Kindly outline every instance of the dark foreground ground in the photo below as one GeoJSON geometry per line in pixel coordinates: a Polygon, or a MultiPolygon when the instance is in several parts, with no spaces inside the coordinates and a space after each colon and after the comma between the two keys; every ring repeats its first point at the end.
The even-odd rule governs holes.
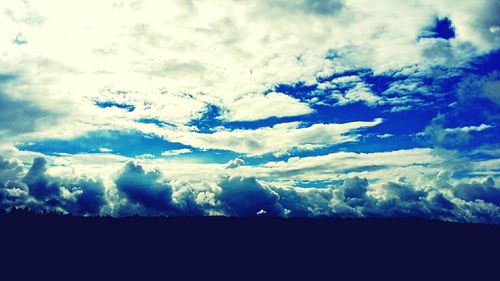
{"type": "MultiPolygon", "coordinates": [[[[500,225],[465,224],[416,219],[302,219],[197,217],[145,218],[138,217],[120,218],[101,218],[48,215],[39,215],[23,212],[12,214],[0,213],[1,273],[20,265],[28,269],[13,272],[18,276],[35,273],[48,274],[69,268],[75,274],[80,275],[103,270],[138,276],[135,280],[142,280],[145,275],[157,272],[168,275],[173,271],[180,271],[187,276],[194,274],[206,275],[208,280],[235,271],[244,276],[253,276],[253,280],[267,280],[268,272],[299,275],[308,280],[319,280],[313,276],[320,273],[336,275],[347,272],[352,277],[362,274],[381,274],[403,271],[411,275],[415,275],[438,270],[447,274],[475,276],[475,280],[491,280],[478,277],[490,270],[498,272],[492,280],[499,280],[500,256],[500,225]]],[[[231,275],[234,280],[241,280],[239,275],[231,275]]]]}

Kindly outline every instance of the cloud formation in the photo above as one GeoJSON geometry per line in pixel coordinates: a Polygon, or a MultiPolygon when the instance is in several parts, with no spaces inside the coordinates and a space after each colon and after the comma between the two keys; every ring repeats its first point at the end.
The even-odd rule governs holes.
{"type": "Polygon", "coordinates": [[[25,0],[0,2],[0,140],[0,206],[6,210],[19,207],[79,215],[200,215],[314,217],[387,217],[413,216],[475,222],[498,222],[498,180],[500,176],[500,90],[500,41],[499,2],[486,0],[466,1],[416,1],[380,0],[376,5],[367,0],[185,1],[95,1],[79,2],[25,0]]]}
{"type": "Polygon", "coordinates": [[[137,203],[146,208],[150,208],[154,211],[169,211],[172,199],[172,187],[167,183],[161,182],[159,171],[153,171],[147,172],[139,165],[129,161],[115,182],[118,192],[122,193],[124,197],[128,199],[132,204],[137,203]]]}
{"type": "Polygon", "coordinates": [[[371,182],[361,177],[349,177],[334,185],[326,185],[316,188],[278,187],[260,182],[255,177],[235,176],[222,176],[214,182],[205,182],[200,185],[193,185],[186,183],[169,183],[158,170],[146,171],[141,165],[131,162],[126,164],[116,178],[110,193],[106,193],[102,181],[85,178],[70,180],[52,177],[47,175],[46,159],[36,158],[29,170],[25,171],[14,162],[2,159],[1,163],[0,196],[2,208],[9,209],[15,207],[28,208],[37,211],[54,211],[79,215],[102,215],[106,214],[118,216],[137,214],[144,215],[181,215],[185,216],[200,215],[253,216],[314,217],[328,216],[341,217],[413,217],[434,218],[458,221],[500,223],[499,211],[500,207],[500,191],[492,177],[479,181],[452,182],[446,176],[439,174],[432,183],[421,186],[407,182],[403,177],[395,181],[379,182],[371,182]]]}
{"type": "Polygon", "coordinates": [[[356,131],[361,129],[375,126],[383,122],[380,118],[367,122],[355,122],[340,124],[315,124],[303,128],[299,122],[277,124],[271,127],[267,127],[250,130],[222,130],[210,134],[204,133],[174,133],[167,137],[169,140],[186,144],[195,147],[203,149],[220,149],[229,150],[242,153],[258,155],[267,153],[284,152],[293,149],[306,150],[336,144],[353,141],[357,139],[356,131]]]}
{"type": "Polygon", "coordinates": [[[69,213],[77,215],[101,215],[101,209],[107,202],[105,198],[105,189],[102,181],[87,178],[67,179],[55,178],[47,175],[47,161],[43,158],[35,158],[29,170],[25,172],[23,167],[18,163],[0,159],[1,165],[0,189],[1,207],[8,209],[15,207],[27,208],[37,211],[55,211],[63,213],[69,213]]]}

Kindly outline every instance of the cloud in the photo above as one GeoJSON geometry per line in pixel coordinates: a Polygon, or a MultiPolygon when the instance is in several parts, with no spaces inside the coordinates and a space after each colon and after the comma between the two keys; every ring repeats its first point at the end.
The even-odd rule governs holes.
{"type": "Polygon", "coordinates": [[[237,158],[230,160],[227,164],[226,162],[226,167],[229,169],[237,168],[238,167],[243,166],[245,165],[245,161],[243,159],[239,158],[237,158]]]}
{"type": "Polygon", "coordinates": [[[53,198],[58,198],[60,194],[60,186],[58,182],[53,182],[45,175],[47,168],[47,161],[43,158],[38,157],[34,159],[33,163],[28,172],[23,178],[23,182],[28,186],[30,195],[34,196],[36,199],[43,200],[53,198]]]}
{"type": "MultiPolygon", "coordinates": [[[[32,138],[45,138],[54,135],[68,137],[103,128],[126,129],[140,129],[147,133],[169,134],[151,124],[137,124],[135,120],[150,118],[173,124],[180,130],[195,130],[186,125],[201,116],[207,104],[218,105],[228,121],[260,120],[272,117],[300,116],[317,112],[313,106],[281,93],[269,93],[276,85],[303,82],[310,84],[316,83],[318,77],[351,69],[372,68],[375,72],[394,71],[421,64],[446,65],[451,60],[465,62],[471,55],[481,53],[473,48],[484,43],[469,26],[478,23],[482,30],[496,30],[492,12],[498,5],[481,1],[472,4],[461,2],[452,6],[425,1],[416,5],[391,1],[378,6],[366,5],[363,1],[317,0],[298,0],[248,3],[237,1],[215,4],[205,0],[190,4],[144,1],[140,6],[103,3],[78,4],[80,13],[69,18],[60,9],[75,7],[50,1],[44,4],[30,2],[26,4],[2,3],[2,10],[10,11],[0,22],[4,27],[0,37],[10,40],[20,33],[30,42],[21,46],[8,42],[2,45],[2,51],[10,55],[2,58],[2,71],[17,73],[23,78],[24,92],[10,93],[8,98],[35,105],[38,110],[9,101],[16,110],[0,120],[5,120],[17,114],[48,117],[57,109],[70,111],[63,122],[56,122],[45,127],[35,118],[21,122],[8,130],[33,131],[32,138]],[[418,44],[415,39],[435,20],[436,14],[453,22],[458,36],[446,45],[439,42],[418,44]],[[103,108],[96,106],[95,101],[109,102],[115,106],[103,108]],[[334,61],[325,57],[331,49],[339,54],[334,61]],[[422,55],[422,50],[430,49],[431,56],[422,55]],[[88,13],[93,15],[93,21],[89,21],[88,13]],[[118,110],[117,104],[128,110],[118,110]],[[169,11],[165,15],[157,11],[169,11]]],[[[360,85],[346,92],[341,103],[362,102],[371,105],[380,104],[382,97],[360,85]]],[[[400,104],[396,109],[408,109],[407,105],[400,104]]]]}
{"type": "Polygon", "coordinates": [[[231,131],[226,130],[218,131],[212,134],[179,132],[166,136],[170,141],[183,143],[195,147],[203,149],[218,149],[229,150],[245,154],[258,155],[269,153],[286,151],[292,149],[303,149],[312,146],[318,148],[351,141],[355,141],[358,137],[353,133],[361,129],[375,126],[382,123],[382,119],[379,118],[372,121],[366,122],[353,122],[341,124],[316,124],[306,127],[301,127],[299,122],[285,123],[278,124],[271,127],[260,128],[253,130],[244,130],[240,129],[231,131]]]}
{"type": "Polygon", "coordinates": [[[305,11],[308,12],[312,12],[316,14],[323,15],[333,15],[339,12],[343,9],[344,6],[343,1],[337,0],[302,0],[302,5],[305,11]]]}
{"type": "Polygon", "coordinates": [[[263,182],[252,176],[227,175],[200,182],[167,181],[158,170],[147,171],[140,165],[131,162],[127,163],[115,179],[107,195],[102,181],[82,177],[75,179],[47,176],[47,162],[38,157],[27,172],[14,161],[1,160],[0,172],[0,207],[6,209],[14,207],[23,207],[38,211],[55,211],[80,215],[110,214],[120,216],[135,214],[148,215],[203,215],[256,216],[260,215],[294,217],[413,217],[436,218],[448,220],[499,223],[500,197],[499,190],[494,179],[490,177],[480,180],[453,180],[449,173],[441,172],[434,176],[423,184],[401,177],[395,180],[371,180],[358,176],[348,177],[334,184],[325,184],[319,187],[301,188],[297,186],[279,187],[263,182]],[[59,187],[59,193],[50,188],[55,186],[59,187]],[[35,183],[39,189],[33,189],[35,183]],[[118,192],[114,195],[113,189],[118,192]]]}
{"type": "Polygon", "coordinates": [[[256,177],[268,180],[280,181],[301,180],[317,181],[326,180],[343,179],[356,176],[369,178],[371,180],[378,180],[387,181],[402,174],[410,178],[416,179],[423,173],[435,172],[435,169],[440,167],[445,161],[444,157],[439,155],[430,149],[410,149],[395,151],[372,153],[339,152],[322,155],[302,157],[291,157],[284,161],[271,161],[255,167],[240,167],[239,170],[256,177]]]}
{"type": "Polygon", "coordinates": [[[333,93],[332,96],[338,100],[337,105],[345,105],[351,103],[362,102],[370,106],[374,106],[382,99],[375,95],[369,90],[367,86],[362,83],[357,83],[356,85],[348,90],[344,94],[338,93],[333,93]]]}
{"type": "Polygon", "coordinates": [[[232,177],[223,178],[218,184],[222,190],[217,196],[227,210],[227,214],[233,216],[254,216],[263,210],[268,215],[279,216],[282,212],[282,208],[278,203],[279,195],[271,189],[259,183],[256,179],[251,177],[245,178],[236,176],[232,177]]]}
{"type": "Polygon", "coordinates": [[[40,106],[33,103],[32,101],[24,99],[17,99],[8,95],[2,87],[0,87],[0,138],[9,138],[21,134],[34,131],[54,123],[59,114],[48,110],[40,106]]]}
{"type": "Polygon", "coordinates": [[[24,173],[24,169],[21,164],[15,161],[9,161],[0,157],[0,178],[4,181],[12,181],[19,180],[24,173]]]}
{"type": "Polygon", "coordinates": [[[187,148],[183,148],[185,149],[181,149],[166,151],[162,153],[162,156],[168,157],[171,156],[175,156],[192,152],[192,150],[187,148]]]}
{"type": "Polygon", "coordinates": [[[150,209],[154,212],[166,212],[172,209],[172,187],[167,183],[162,181],[160,172],[155,170],[147,172],[140,165],[130,162],[125,165],[123,170],[116,180],[115,182],[117,190],[127,198],[132,204],[137,203],[146,208],[150,209]]]}
{"type": "Polygon", "coordinates": [[[500,106],[500,77],[499,79],[491,81],[487,81],[484,85],[482,91],[483,96],[489,99],[499,106],[500,106]]]}
{"type": "Polygon", "coordinates": [[[272,92],[265,95],[249,95],[237,100],[229,107],[230,109],[223,117],[229,121],[251,121],[273,117],[278,117],[295,116],[308,114],[314,111],[306,104],[302,103],[298,100],[281,93],[272,92]]]}
{"type": "Polygon", "coordinates": [[[445,128],[446,119],[446,115],[438,114],[431,122],[419,136],[430,143],[434,145],[441,146],[459,146],[468,144],[473,137],[472,132],[479,132],[493,128],[493,125],[481,124],[477,126],[469,126],[454,128],[445,128]]]}
{"type": "Polygon", "coordinates": [[[499,163],[495,148],[474,149],[479,146],[496,144],[499,119],[499,74],[496,66],[499,44],[498,1],[417,1],[383,1],[374,6],[366,1],[316,0],[238,1],[141,1],[130,4],[95,1],[76,3],[49,1],[2,1],[0,8],[6,15],[0,18],[0,55],[0,76],[0,153],[10,160],[0,159],[0,203],[2,208],[25,207],[38,211],[53,211],[83,215],[196,215],[357,216],[418,216],[467,221],[498,222],[497,180],[499,163]],[[110,132],[114,145],[91,141],[91,132],[110,132]],[[137,143],[126,132],[137,132],[144,137],[137,143]],[[43,145],[51,144],[57,148],[45,152],[43,145]],[[425,142],[414,144],[414,134],[425,142]],[[67,10],[79,10],[68,16],[67,10]],[[188,157],[171,157],[189,153],[188,157]]]}
{"type": "Polygon", "coordinates": [[[69,206],[69,207],[74,209],[68,212],[83,215],[97,215],[101,214],[101,208],[108,203],[105,197],[105,188],[102,181],[85,178],[83,178],[76,181],[64,182],[61,184],[65,190],[70,192],[70,196],[76,197],[74,204],[69,206]]]}
{"type": "Polygon", "coordinates": [[[476,21],[473,23],[484,39],[494,46],[499,47],[500,45],[500,32],[497,31],[500,26],[500,18],[497,16],[500,12],[500,1],[488,1],[481,11],[481,16],[478,16],[476,21]]]}
{"type": "Polygon", "coordinates": [[[340,0],[292,0],[290,1],[282,0],[266,3],[265,1],[262,10],[269,12],[269,8],[271,8],[271,12],[276,13],[294,13],[301,12],[306,14],[310,14],[322,16],[334,16],[341,12],[344,7],[344,1],[340,0]]]}
{"type": "Polygon", "coordinates": [[[104,186],[101,181],[88,178],[67,179],[63,179],[47,175],[47,161],[43,158],[35,158],[30,168],[26,173],[18,163],[8,161],[0,158],[1,167],[0,168],[0,202],[2,207],[8,209],[15,207],[29,208],[35,211],[54,211],[79,215],[97,215],[101,214],[101,208],[108,203],[105,198],[104,186]]]}
{"type": "Polygon", "coordinates": [[[494,204],[500,206],[500,188],[496,187],[493,178],[489,177],[482,182],[473,181],[470,183],[460,183],[454,187],[453,192],[455,196],[464,200],[469,201],[481,200],[485,202],[494,204]]]}

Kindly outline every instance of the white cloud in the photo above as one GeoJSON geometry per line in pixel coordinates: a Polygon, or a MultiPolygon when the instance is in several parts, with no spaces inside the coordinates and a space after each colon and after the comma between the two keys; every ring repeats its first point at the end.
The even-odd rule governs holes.
{"type": "Polygon", "coordinates": [[[357,84],[355,87],[347,91],[348,92],[344,95],[335,95],[335,97],[339,99],[338,105],[344,105],[349,103],[358,102],[363,102],[368,105],[375,105],[380,99],[381,98],[377,96],[372,93],[371,92],[366,86],[361,84],[357,84]]]}
{"type": "Polygon", "coordinates": [[[404,175],[415,182],[421,175],[435,173],[442,167],[440,166],[446,159],[438,155],[431,149],[410,149],[404,150],[374,153],[363,153],[341,152],[318,156],[300,157],[294,157],[290,158],[286,161],[272,161],[256,167],[240,167],[240,172],[268,180],[274,181],[307,180],[314,181],[323,180],[342,179],[346,177],[359,176],[366,177],[373,180],[392,180],[404,175]]]}
{"type": "MultiPolygon", "coordinates": [[[[489,1],[439,1],[425,0],[417,2],[383,0],[374,5],[367,0],[331,1],[222,1],[141,1],[40,1],[1,1],[0,9],[0,73],[15,73],[18,80],[0,85],[11,107],[22,113],[20,104],[11,101],[22,101],[29,105],[20,119],[0,106],[8,116],[3,119],[21,129],[27,115],[26,130],[2,135],[1,154],[21,159],[25,165],[41,154],[13,149],[12,144],[46,138],[69,138],[95,130],[138,130],[203,149],[223,149],[254,156],[270,153],[281,157],[292,151],[311,150],[358,139],[357,131],[380,124],[382,120],[336,124],[306,124],[295,122],[255,129],[237,130],[221,129],[213,133],[199,133],[187,125],[191,120],[200,118],[210,103],[220,107],[222,114],[219,118],[231,121],[252,121],[272,117],[299,116],[314,112],[309,105],[283,93],[262,94],[281,84],[292,84],[300,81],[314,85],[316,79],[352,69],[371,68],[376,73],[404,68],[402,74],[417,75],[430,66],[459,62],[498,47],[498,21],[489,1]],[[446,42],[437,39],[416,41],[421,32],[431,24],[436,16],[449,17],[455,26],[457,37],[446,42]],[[132,105],[135,109],[130,112],[117,108],[98,108],[95,101],[132,105]],[[143,118],[152,118],[172,125],[160,127],[135,121],[143,118]],[[340,55],[334,59],[324,59],[331,49],[340,55]],[[47,112],[35,121],[29,112],[47,112]]],[[[244,165],[241,159],[225,164],[207,164],[178,161],[172,156],[190,152],[189,148],[164,152],[165,159],[152,159],[147,154],[140,159],[147,168],[161,167],[176,184],[185,182],[212,187],[215,178],[222,174],[254,175],[279,185],[292,185],[300,181],[332,180],[355,175],[364,176],[372,180],[392,180],[403,175],[414,181],[442,170],[443,158],[431,150],[421,149],[367,154],[346,152],[267,163],[259,166],[244,165]]],[[[106,187],[113,188],[112,178],[130,158],[113,154],[103,146],[101,153],[49,156],[50,173],[54,175],[105,177],[106,187]]],[[[419,101],[411,98],[422,86],[411,80],[399,85],[393,83],[389,90],[400,96],[389,101],[377,96],[355,75],[320,84],[319,90],[335,90],[335,86],[343,84],[356,85],[343,94],[333,91],[340,105],[352,102],[363,102],[369,105],[390,104],[393,112],[412,109],[419,101]]],[[[476,176],[495,175],[499,161],[485,160],[471,165],[476,176]]],[[[460,128],[437,128],[445,133],[465,133],[490,129],[490,124],[460,128]]],[[[484,85],[484,96],[498,103],[498,80],[484,85]]],[[[206,193],[207,202],[214,194],[206,193]]]]}
{"type": "Polygon", "coordinates": [[[314,112],[307,104],[302,103],[298,100],[281,93],[272,92],[265,95],[249,95],[237,100],[228,107],[231,109],[224,117],[231,121],[249,121],[263,119],[270,117],[281,117],[302,115],[314,112]]]}
{"type": "Polygon", "coordinates": [[[447,132],[452,132],[450,133],[457,132],[462,132],[466,133],[473,132],[473,131],[478,132],[486,130],[494,127],[495,126],[484,124],[482,124],[478,126],[468,126],[456,128],[445,128],[444,130],[447,132]]]}
{"type": "Polygon", "coordinates": [[[162,154],[162,156],[168,157],[171,156],[175,156],[192,152],[192,150],[187,148],[183,148],[185,149],[181,149],[165,151],[162,154]]]}
{"type": "Polygon", "coordinates": [[[355,141],[358,135],[352,133],[360,129],[375,126],[382,123],[382,119],[378,118],[370,122],[353,122],[341,124],[314,124],[308,127],[301,127],[301,122],[294,122],[277,124],[272,127],[259,128],[254,130],[222,130],[211,134],[187,132],[173,132],[163,136],[170,141],[180,142],[195,147],[205,149],[223,149],[253,155],[259,155],[267,153],[280,152],[292,149],[306,149],[312,145],[319,147],[323,147],[346,142],[355,141]]]}
{"type": "MultiPolygon", "coordinates": [[[[272,4],[265,1],[248,2],[242,1],[197,1],[188,6],[182,2],[143,1],[130,3],[120,2],[87,1],[80,3],[53,1],[3,1],[0,5],[6,16],[0,18],[0,72],[18,73],[24,78],[23,84],[9,89],[10,94],[20,95],[52,110],[67,113],[57,125],[50,126],[50,130],[31,135],[34,139],[56,134],[67,137],[102,128],[134,128],[133,120],[140,118],[152,118],[181,125],[199,117],[208,102],[221,107],[229,120],[253,120],[275,116],[290,116],[311,113],[310,107],[282,94],[260,95],[280,83],[315,82],[316,76],[359,67],[371,67],[378,72],[427,62],[421,53],[426,46],[415,44],[415,39],[433,20],[436,15],[448,16],[456,28],[457,37],[450,45],[452,49],[458,49],[467,42],[485,52],[496,46],[496,23],[486,9],[488,1],[436,1],[426,1],[416,4],[387,0],[375,5],[367,5],[365,1],[300,1],[272,4]],[[134,105],[136,109],[129,113],[118,110],[96,108],[93,103],[97,98],[134,105]],[[342,55],[334,62],[323,58],[330,49],[338,50],[342,55]],[[17,35],[26,44],[18,45],[11,42],[17,35]],[[127,93],[124,97],[116,93],[121,90],[127,93]]],[[[347,101],[359,100],[373,105],[379,99],[364,88],[357,88],[347,93],[347,101]]]]}
{"type": "Polygon", "coordinates": [[[392,137],[394,135],[390,134],[386,133],[387,134],[383,134],[375,135],[379,138],[382,138],[383,139],[392,137]]]}

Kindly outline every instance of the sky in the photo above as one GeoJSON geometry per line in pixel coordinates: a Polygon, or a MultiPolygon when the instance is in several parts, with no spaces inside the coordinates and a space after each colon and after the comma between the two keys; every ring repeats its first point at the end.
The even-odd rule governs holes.
{"type": "Polygon", "coordinates": [[[500,223],[500,0],[453,1],[347,0],[279,0],[271,1],[223,0],[133,1],[3,0],[0,7],[0,209],[25,208],[39,212],[52,211],[72,215],[219,216],[333,217],[415,217],[465,222],[500,223]]]}

